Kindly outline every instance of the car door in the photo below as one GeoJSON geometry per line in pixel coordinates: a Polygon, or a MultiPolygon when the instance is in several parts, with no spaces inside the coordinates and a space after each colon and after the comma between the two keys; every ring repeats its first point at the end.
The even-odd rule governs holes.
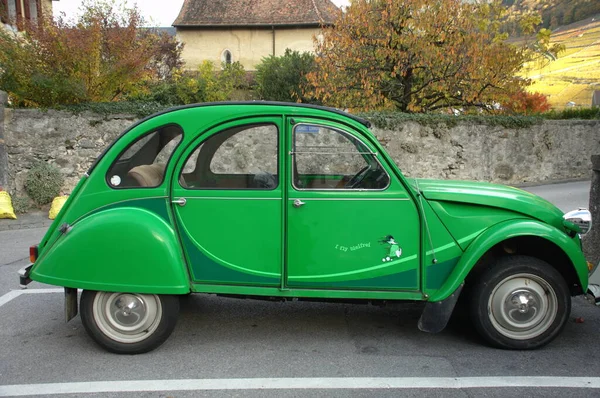
{"type": "Polygon", "coordinates": [[[282,235],[283,215],[281,174],[279,158],[281,118],[251,118],[224,124],[203,134],[189,145],[179,159],[172,185],[172,198],[174,213],[193,282],[199,284],[251,285],[256,286],[280,286],[282,269],[282,235]]]}
{"type": "Polygon", "coordinates": [[[350,127],[328,121],[294,118],[287,121],[287,131],[289,138],[287,196],[287,260],[286,285],[291,288],[390,290],[418,291],[420,286],[420,240],[417,208],[403,185],[378,155],[375,148],[350,127]]]}

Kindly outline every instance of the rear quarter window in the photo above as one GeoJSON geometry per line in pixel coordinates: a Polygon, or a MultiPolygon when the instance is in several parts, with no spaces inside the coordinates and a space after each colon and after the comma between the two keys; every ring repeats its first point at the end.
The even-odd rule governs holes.
{"type": "Polygon", "coordinates": [[[122,188],[159,187],[164,181],[165,169],[172,154],[181,141],[183,133],[181,127],[174,125],[168,125],[149,132],[140,137],[126,148],[117,158],[110,167],[106,177],[109,186],[116,188],[122,188]]]}

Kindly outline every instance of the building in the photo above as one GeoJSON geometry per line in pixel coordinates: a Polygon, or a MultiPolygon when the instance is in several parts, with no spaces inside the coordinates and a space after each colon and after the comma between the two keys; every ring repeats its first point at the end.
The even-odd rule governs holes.
{"type": "Polygon", "coordinates": [[[592,107],[600,107],[600,90],[594,90],[592,94],[592,107]]]}
{"type": "Polygon", "coordinates": [[[184,0],[181,10],[173,25],[177,31],[177,37],[184,45],[182,57],[188,69],[194,69],[206,59],[218,65],[222,62],[229,63],[239,61],[246,70],[254,70],[264,57],[271,55],[279,56],[284,54],[286,48],[301,52],[314,50],[313,36],[318,35],[322,26],[331,26],[341,11],[329,0],[184,0]]]}
{"type": "Polygon", "coordinates": [[[0,20],[3,24],[20,28],[27,22],[37,22],[41,16],[47,16],[52,17],[52,0],[0,0],[0,20]]]}

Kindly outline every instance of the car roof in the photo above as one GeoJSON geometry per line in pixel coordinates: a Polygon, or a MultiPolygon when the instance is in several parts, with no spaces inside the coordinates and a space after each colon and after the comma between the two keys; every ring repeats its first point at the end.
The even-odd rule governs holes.
{"type": "Polygon", "coordinates": [[[186,109],[213,106],[229,106],[233,105],[238,106],[247,106],[258,105],[262,106],[266,105],[315,109],[322,110],[344,116],[360,123],[368,128],[371,127],[371,123],[367,120],[337,108],[311,104],[276,101],[223,101],[221,102],[212,102],[200,103],[178,106],[166,109],[165,110],[151,115],[140,121],[139,123],[155,117],[161,115],[175,111],[186,109]]]}

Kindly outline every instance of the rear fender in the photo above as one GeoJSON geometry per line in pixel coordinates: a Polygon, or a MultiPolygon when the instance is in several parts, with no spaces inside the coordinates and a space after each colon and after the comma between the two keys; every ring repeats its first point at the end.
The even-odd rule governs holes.
{"type": "Polygon", "coordinates": [[[548,240],[557,246],[566,254],[575,270],[581,286],[586,291],[588,282],[588,273],[587,264],[580,248],[568,235],[552,226],[541,222],[529,219],[513,219],[496,224],[482,233],[468,246],[454,269],[444,284],[435,294],[430,297],[429,301],[440,301],[445,299],[453,293],[465,280],[467,276],[481,257],[495,245],[508,239],[523,236],[534,236],[548,240]]]}
{"type": "Polygon", "coordinates": [[[185,294],[190,292],[190,281],[176,233],[168,222],[153,212],[142,208],[125,206],[97,211],[85,217],[63,232],[53,245],[46,250],[31,271],[31,278],[40,282],[72,288],[108,291],[156,294],[185,294]]]}

